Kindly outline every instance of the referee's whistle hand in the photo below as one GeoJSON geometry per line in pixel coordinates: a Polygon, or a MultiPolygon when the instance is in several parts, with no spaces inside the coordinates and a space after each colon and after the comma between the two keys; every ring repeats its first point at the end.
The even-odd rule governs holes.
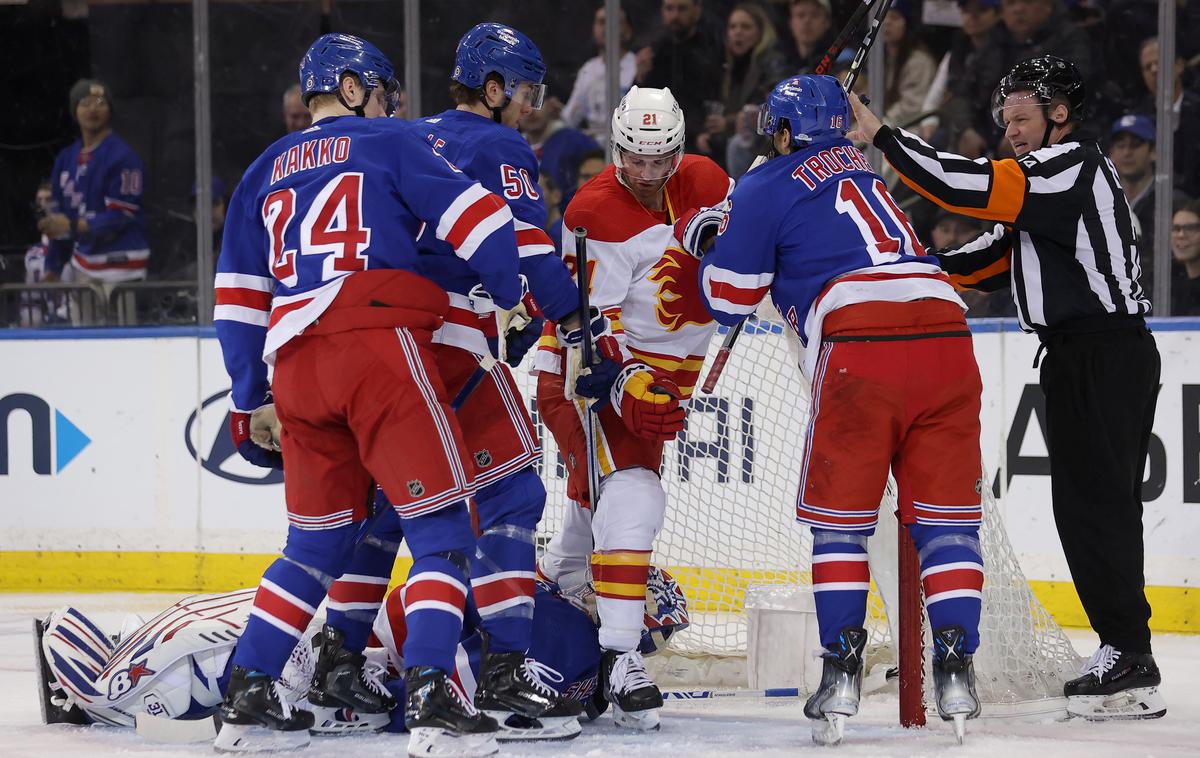
{"type": "Polygon", "coordinates": [[[875,136],[882,124],[879,118],[864,104],[856,93],[850,92],[847,96],[852,109],[856,128],[847,134],[847,138],[854,142],[872,143],[875,136]]]}

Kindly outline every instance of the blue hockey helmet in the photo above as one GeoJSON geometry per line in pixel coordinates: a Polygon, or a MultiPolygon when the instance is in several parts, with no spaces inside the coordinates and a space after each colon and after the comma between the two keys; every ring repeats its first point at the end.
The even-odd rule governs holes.
{"type": "Polygon", "coordinates": [[[801,146],[824,142],[844,137],[850,125],[850,106],[844,87],[835,77],[824,75],[801,75],[785,79],[776,85],[760,108],[758,130],[763,135],[773,135],[781,128],[780,122],[786,118],[794,145],[801,146]]]}
{"type": "Polygon", "coordinates": [[[545,86],[542,82],[546,67],[539,49],[525,34],[508,26],[493,22],[485,22],[475,26],[462,37],[456,50],[453,80],[473,89],[482,89],[489,74],[495,73],[502,77],[505,96],[511,99],[517,94],[522,83],[528,83],[527,103],[534,109],[541,109],[545,94],[545,86]]]}
{"type": "Polygon", "coordinates": [[[395,69],[387,57],[373,44],[358,37],[342,34],[332,33],[323,35],[312,44],[302,59],[299,68],[299,78],[303,101],[307,105],[312,95],[324,93],[337,94],[341,100],[339,88],[343,74],[352,73],[356,75],[370,94],[376,87],[383,87],[385,95],[385,111],[390,117],[398,106],[400,87],[394,76],[395,69]]]}

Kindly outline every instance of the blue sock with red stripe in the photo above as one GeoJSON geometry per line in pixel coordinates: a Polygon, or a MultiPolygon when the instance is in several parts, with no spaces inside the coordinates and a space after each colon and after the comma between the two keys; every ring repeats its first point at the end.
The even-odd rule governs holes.
{"type": "Polygon", "coordinates": [[[327,608],[327,623],[344,633],[344,648],[358,653],[364,650],[374,622],[383,603],[400,543],[382,539],[373,533],[366,536],[356,549],[350,564],[329,590],[327,608]]]}
{"type": "Polygon", "coordinates": [[[282,556],[264,572],[251,612],[233,655],[233,664],[249,670],[263,672],[276,679],[281,675],[286,662],[296,645],[301,639],[317,607],[326,594],[326,585],[302,566],[282,556]]]}
{"type": "Polygon", "coordinates": [[[473,549],[474,538],[465,501],[433,512],[402,520],[405,537],[414,561],[403,590],[402,600],[407,634],[402,651],[406,668],[433,666],[449,673],[454,670],[455,657],[462,630],[463,617],[469,585],[468,553],[473,549]]]}
{"type": "Polygon", "coordinates": [[[813,527],[813,543],[812,581],[821,643],[827,649],[832,649],[840,631],[846,627],[864,627],[870,578],[867,551],[868,534],[821,529],[813,527]]]}
{"type": "Polygon", "coordinates": [[[544,508],[546,490],[533,468],[525,468],[483,489],[475,496],[481,531],[471,563],[471,581],[474,599],[484,630],[489,634],[489,652],[527,652],[532,634],[536,562],[535,529],[544,508]]]}
{"type": "Polygon", "coordinates": [[[983,564],[977,526],[931,526],[916,524],[909,527],[918,551],[920,563],[922,586],[931,629],[936,630],[947,626],[960,625],[966,632],[965,654],[972,654],[979,645],[979,622],[981,610],[981,592],[983,581],[983,564]]]}

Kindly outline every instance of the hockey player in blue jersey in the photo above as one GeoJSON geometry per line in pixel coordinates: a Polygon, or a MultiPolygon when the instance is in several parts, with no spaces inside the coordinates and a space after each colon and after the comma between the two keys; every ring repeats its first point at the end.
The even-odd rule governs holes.
{"type": "MultiPolygon", "coordinates": [[[[416,240],[423,225],[448,244],[444,252],[468,263],[499,308],[514,308],[521,298],[516,240],[508,205],[444,160],[407,121],[377,117],[391,114],[398,91],[391,64],[375,46],[355,37],[333,34],[317,39],[299,65],[302,94],[313,115],[313,126],[280,139],[250,166],[233,195],[216,276],[215,326],[232,383],[233,433],[241,453],[263,464],[284,462],[289,531],[283,556],[266,570],[236,652],[216,747],[236,751],[303,746],[313,716],[286,705],[275,685],[284,663],[334,579],[346,573],[375,482],[383,488],[405,525],[405,537],[414,561],[409,587],[429,599],[406,609],[411,632],[405,646],[410,754],[486,755],[495,752],[496,722],[456,697],[449,683],[467,592],[474,539],[465,500],[475,492],[473,467],[430,347],[432,334],[446,322],[449,304],[445,290],[419,273],[416,240]],[[275,364],[272,382],[268,385],[267,362],[275,364]]],[[[330,676],[315,684],[326,694],[353,698],[356,706],[386,709],[388,701],[362,678],[362,656],[331,635],[322,645],[330,676]]]]}
{"type": "Polygon", "coordinates": [[[979,540],[981,475],[979,445],[980,380],[961,301],[935,259],[927,256],[908,221],[862,153],[845,138],[851,115],[843,86],[833,77],[805,75],[779,82],[760,111],[760,131],[772,139],[773,157],[746,174],[731,196],[728,210],[704,209],[677,227],[686,250],[701,257],[701,291],[714,318],[730,326],[752,314],[767,292],[805,346],[804,369],[812,383],[812,411],[802,454],[797,520],[813,531],[813,586],[825,662],[821,685],[805,707],[817,742],[839,742],[845,718],[857,713],[866,633],[863,628],[869,580],[866,543],[873,530],[890,468],[899,484],[898,518],[910,529],[920,555],[921,575],[934,643],[933,664],[937,706],[943,718],[961,723],[980,712],[973,684],[972,656],[977,647],[983,571],[979,540]]]}
{"type": "MultiPolygon", "coordinates": [[[[541,321],[526,319],[523,328],[498,328],[494,305],[487,296],[488,284],[462,257],[456,257],[431,224],[420,234],[417,270],[448,291],[451,306],[444,325],[434,333],[432,351],[450,396],[463,400],[456,414],[474,465],[479,536],[471,564],[471,590],[489,640],[476,705],[502,722],[513,712],[528,719],[573,720],[580,710],[541,685],[526,663],[532,624],[535,565],[534,534],[545,504],[545,489],[534,467],[541,457],[538,435],[511,373],[540,335],[541,321]],[[482,362],[491,363],[500,358],[471,392],[469,383],[482,362]]],[[[538,188],[538,166],[531,149],[516,130],[522,118],[541,106],[546,68],[538,48],[521,31],[496,23],[482,23],[467,31],[456,49],[452,91],[457,107],[413,123],[433,151],[487,189],[503,197],[514,218],[521,273],[544,318],[570,326],[578,323],[579,296],[575,283],[545,232],[546,209],[538,188]]],[[[381,603],[395,552],[360,550],[347,573],[329,592],[335,605],[329,623],[342,632],[347,648],[362,649],[371,619],[365,603],[381,603]],[[353,605],[359,613],[343,613],[340,607],[353,605]]],[[[594,327],[602,331],[605,319],[597,314],[594,327]]],[[[395,545],[397,540],[384,537],[383,544],[395,545]]]]}
{"type": "MultiPolygon", "coordinates": [[[[97,620],[74,607],[62,607],[35,623],[35,651],[43,723],[98,724],[116,727],[137,727],[139,734],[161,742],[197,742],[214,737],[213,716],[229,683],[232,653],[254,603],[255,588],[217,594],[186,596],[146,622],[135,614],[127,615],[118,634],[109,633],[97,620]]],[[[592,719],[607,706],[605,698],[596,695],[599,654],[594,601],[589,596],[590,584],[574,595],[565,595],[555,584],[537,583],[531,653],[539,662],[534,671],[563,696],[584,705],[592,719]]],[[[377,715],[342,707],[316,707],[304,702],[321,642],[310,633],[292,649],[279,682],[287,701],[310,708],[318,715],[311,732],[332,735],[380,731],[406,732],[403,707],[377,715]]],[[[368,676],[389,688],[400,703],[406,699],[401,650],[406,636],[402,587],[398,587],[374,619],[368,676]]],[[[686,600],[676,581],[665,571],[651,567],[640,651],[648,656],[664,648],[671,635],[687,627],[689,621],[686,600]]],[[[473,693],[480,673],[482,636],[472,624],[465,627],[450,677],[456,686],[473,693]]],[[[530,738],[531,724],[514,719],[516,726],[503,725],[508,739],[530,738]]]]}

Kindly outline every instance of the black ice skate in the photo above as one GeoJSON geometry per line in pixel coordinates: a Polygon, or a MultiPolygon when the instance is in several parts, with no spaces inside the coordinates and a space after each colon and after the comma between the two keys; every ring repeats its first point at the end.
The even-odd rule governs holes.
{"type": "Polygon", "coordinates": [[[408,755],[414,758],[453,756],[457,758],[478,758],[495,754],[499,749],[496,740],[498,725],[493,718],[477,710],[445,672],[433,667],[411,668],[406,671],[407,700],[405,714],[406,725],[411,734],[408,747],[408,755]]]}
{"type": "Polygon", "coordinates": [[[660,729],[659,711],[663,705],[662,693],[647,674],[644,661],[639,651],[635,649],[625,652],[605,649],[601,656],[598,687],[613,706],[614,723],[618,726],[644,731],[660,729]]]}
{"type": "Polygon", "coordinates": [[[972,656],[965,654],[966,634],[962,626],[949,626],[933,631],[933,642],[934,652],[932,668],[934,680],[935,697],[939,715],[944,721],[953,721],[956,738],[960,744],[964,741],[966,720],[978,717],[982,709],[976,692],[972,656]]]}
{"type": "Polygon", "coordinates": [[[816,692],[808,698],[804,710],[805,715],[813,721],[812,738],[815,743],[825,745],[838,745],[843,737],[846,718],[857,714],[860,699],[863,674],[863,662],[862,657],[867,638],[865,629],[857,627],[845,627],[839,633],[834,646],[822,655],[823,667],[821,682],[816,692]]]}
{"type": "Polygon", "coordinates": [[[475,699],[475,706],[497,720],[501,730],[498,736],[499,741],[536,740],[566,740],[578,736],[581,731],[578,719],[583,710],[581,704],[574,700],[562,697],[546,680],[561,682],[563,678],[559,672],[536,661],[529,659],[521,652],[484,654],[482,662],[480,680],[475,699]]]}
{"type": "Polygon", "coordinates": [[[310,712],[296,708],[288,702],[280,685],[266,674],[259,672],[250,672],[240,666],[233,666],[225,698],[218,711],[221,727],[214,742],[214,748],[219,752],[260,752],[290,750],[309,745],[309,731],[315,720],[310,712]]]}
{"type": "Polygon", "coordinates": [[[368,662],[362,654],[344,648],[344,636],[340,630],[326,624],[312,640],[316,663],[307,697],[315,717],[314,732],[336,734],[364,731],[376,731],[387,726],[390,719],[390,711],[397,706],[396,700],[384,685],[381,677],[382,669],[368,662]],[[352,714],[346,714],[344,709],[351,709],[352,714]]]}
{"type": "Polygon", "coordinates": [[[65,723],[83,725],[91,723],[81,708],[71,703],[64,689],[57,681],[47,662],[46,655],[42,642],[46,627],[46,623],[35,618],[34,627],[35,659],[38,665],[36,671],[42,720],[44,724],[65,723]]]}
{"type": "Polygon", "coordinates": [[[1083,675],[1066,683],[1064,693],[1068,699],[1068,711],[1070,715],[1092,720],[1146,719],[1162,717],[1166,712],[1166,703],[1158,691],[1161,675],[1152,655],[1148,653],[1129,653],[1118,651],[1110,645],[1102,645],[1092,656],[1084,668],[1083,675]]]}

